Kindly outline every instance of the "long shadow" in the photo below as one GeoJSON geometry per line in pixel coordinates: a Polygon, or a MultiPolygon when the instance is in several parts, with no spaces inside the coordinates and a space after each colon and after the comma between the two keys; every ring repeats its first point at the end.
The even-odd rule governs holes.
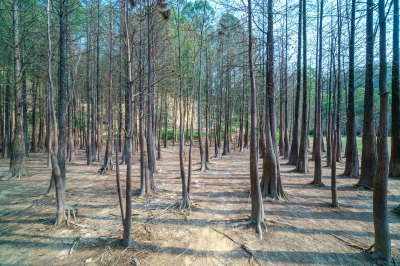
{"type": "MultiPolygon", "coordinates": [[[[349,265],[359,264],[361,259],[371,260],[363,253],[344,253],[322,252],[311,252],[289,251],[275,251],[251,250],[257,260],[267,263],[285,263],[308,264],[328,265],[337,264],[345,264],[349,265]]],[[[233,258],[242,259],[248,257],[250,260],[250,255],[238,247],[238,248],[231,251],[196,250],[189,247],[188,248],[174,247],[162,247],[154,245],[141,243],[134,243],[132,248],[137,251],[145,251],[160,254],[168,254],[176,256],[184,253],[185,256],[202,257],[212,257],[219,256],[223,258],[233,258]]]]}

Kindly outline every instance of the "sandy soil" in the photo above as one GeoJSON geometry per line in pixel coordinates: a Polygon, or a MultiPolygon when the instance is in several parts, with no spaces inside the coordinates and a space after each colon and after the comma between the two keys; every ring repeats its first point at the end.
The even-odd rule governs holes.
{"type": "MultiPolygon", "coordinates": [[[[84,150],[79,152],[76,162],[67,164],[67,200],[70,205],[76,204],[79,209],[77,220],[73,226],[54,227],[56,207],[54,198],[41,198],[48,186],[51,171],[46,166],[46,155],[42,153],[32,155],[28,160],[29,176],[0,182],[0,265],[21,264],[67,264],[71,265],[94,264],[113,265],[117,264],[150,265],[239,265],[254,264],[269,265],[292,264],[353,265],[369,265],[382,262],[372,260],[369,254],[361,249],[370,247],[374,242],[372,210],[372,192],[354,186],[356,179],[338,178],[338,192],[340,208],[330,208],[330,169],[323,169],[325,187],[321,188],[311,186],[314,162],[310,161],[311,172],[306,175],[294,173],[286,160],[281,159],[283,186],[289,197],[288,201],[264,199],[265,217],[284,223],[269,223],[261,241],[253,228],[234,227],[234,224],[247,218],[250,212],[249,185],[249,153],[232,150],[230,155],[212,159],[208,170],[203,172],[194,171],[191,198],[194,204],[190,212],[177,210],[181,195],[181,184],[179,174],[178,146],[162,150],[163,160],[157,162],[158,172],[155,176],[157,186],[163,190],[141,199],[134,197],[132,246],[126,248],[121,245],[122,227],[115,183],[115,173],[96,175],[101,163],[96,163],[92,166],[85,166],[84,150]]],[[[393,264],[400,264],[400,218],[391,210],[400,203],[400,180],[390,180],[388,200],[389,216],[392,244],[393,264]]],[[[136,161],[133,167],[135,189],[139,186],[139,165],[136,161]]],[[[9,163],[8,159],[0,159],[0,171],[5,175],[9,163]]],[[[198,150],[194,149],[194,169],[198,170],[198,150]]],[[[343,164],[338,163],[338,173],[343,173],[343,164]]],[[[126,166],[121,166],[123,178],[126,166]]]]}

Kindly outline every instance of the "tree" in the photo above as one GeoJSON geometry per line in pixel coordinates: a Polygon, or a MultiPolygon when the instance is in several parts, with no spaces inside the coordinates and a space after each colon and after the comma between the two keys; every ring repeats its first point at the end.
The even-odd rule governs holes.
{"type": "Polygon", "coordinates": [[[289,152],[290,146],[289,139],[288,126],[289,128],[288,119],[288,115],[289,117],[288,110],[288,58],[288,40],[289,42],[288,35],[288,5],[287,0],[285,2],[285,52],[284,59],[285,57],[284,76],[284,86],[285,92],[284,101],[285,109],[284,120],[285,118],[284,125],[284,157],[286,160],[289,156],[289,152]]]}
{"type": "Polygon", "coordinates": [[[273,24],[273,5],[272,0],[268,0],[268,22],[267,45],[267,66],[266,87],[265,110],[265,150],[263,160],[263,175],[261,183],[262,195],[274,198],[285,197],[280,177],[280,170],[276,136],[274,101],[274,47],[273,24]]]}
{"type": "MultiPolygon", "coordinates": [[[[126,205],[125,215],[124,228],[123,241],[123,245],[127,247],[131,245],[132,241],[132,192],[131,194],[132,188],[131,165],[132,163],[132,148],[127,151],[126,164],[127,164],[126,177],[126,194],[125,201],[126,199],[125,207],[126,205]]],[[[133,92],[132,70],[131,63],[132,65],[131,49],[131,38],[130,33],[128,27],[128,0],[125,0],[123,9],[124,11],[124,26],[126,46],[126,59],[128,64],[127,69],[127,79],[129,90],[128,109],[128,113],[130,117],[130,122],[134,118],[132,117],[133,99],[134,99],[133,92]]],[[[129,123],[129,127],[127,131],[127,139],[128,143],[132,143],[132,139],[133,129],[132,123],[129,123]]]]}
{"type": "Polygon", "coordinates": [[[387,200],[387,192],[389,169],[389,156],[387,144],[388,128],[388,111],[389,99],[387,87],[387,73],[386,50],[386,27],[385,4],[385,0],[379,0],[378,4],[379,16],[379,82],[380,104],[380,111],[378,133],[378,141],[377,148],[378,158],[373,196],[373,211],[375,235],[375,246],[374,257],[381,257],[387,260],[391,259],[391,248],[390,233],[388,221],[387,200]]]}
{"type": "MultiPolygon", "coordinates": [[[[5,125],[5,130],[2,148],[2,157],[9,157],[11,156],[11,152],[10,125],[10,112],[11,114],[10,107],[10,103],[11,99],[10,94],[10,79],[11,73],[10,68],[12,67],[8,67],[7,70],[6,74],[7,76],[5,90],[5,117],[4,121],[5,125]]],[[[10,61],[9,58],[8,61],[10,61]]]]}
{"type": "Polygon", "coordinates": [[[336,113],[337,117],[336,122],[336,132],[338,135],[336,141],[333,145],[337,145],[336,149],[337,151],[336,156],[331,157],[336,160],[341,163],[341,127],[340,123],[341,119],[341,107],[342,99],[341,101],[342,84],[342,80],[341,76],[342,72],[342,68],[341,59],[342,59],[341,52],[342,47],[341,47],[342,25],[342,21],[341,4],[338,0],[337,3],[338,24],[337,43],[337,47],[338,51],[337,56],[338,63],[337,68],[337,75],[336,73],[337,81],[337,109],[336,113]]]}
{"type": "Polygon", "coordinates": [[[152,61],[152,17],[152,13],[151,0],[147,0],[147,59],[148,75],[147,79],[148,85],[148,93],[147,97],[148,101],[147,104],[148,109],[147,112],[147,143],[148,159],[149,177],[151,184],[152,189],[156,190],[154,179],[154,172],[156,172],[155,150],[153,132],[154,134],[153,126],[154,104],[154,91],[152,61]]]}
{"type": "Polygon", "coordinates": [[[201,163],[200,170],[201,171],[206,169],[206,162],[203,143],[202,142],[202,105],[201,84],[202,62],[203,39],[203,34],[205,22],[206,14],[206,10],[207,0],[205,0],[204,4],[203,15],[201,30],[200,50],[199,53],[200,53],[199,58],[199,63],[198,94],[198,110],[197,114],[198,126],[198,137],[201,163]]]}
{"type": "MultiPolygon", "coordinates": [[[[113,44],[114,46],[113,39],[113,5],[112,0],[110,0],[110,55],[109,70],[109,74],[108,109],[108,126],[107,139],[105,155],[103,164],[99,171],[102,174],[109,170],[113,170],[112,154],[112,150],[113,128],[113,119],[112,102],[113,80],[113,67],[112,63],[113,55],[113,44]]],[[[101,145],[99,149],[101,150],[101,145]]],[[[102,136],[102,131],[101,134],[102,136]]]]}
{"type": "MultiPolygon", "coordinates": [[[[60,130],[58,132],[58,146],[54,146],[51,153],[52,175],[52,179],[54,179],[57,203],[57,213],[55,225],[60,225],[65,222],[69,225],[71,213],[75,220],[76,209],[67,204],[65,192],[65,104],[66,100],[65,83],[65,47],[66,15],[68,12],[68,7],[64,1],[59,1],[59,8],[59,49],[59,95],[58,99],[59,113],[58,121],[60,130]],[[60,124],[64,122],[64,126],[60,124]],[[57,156],[56,155],[56,150],[58,151],[57,156]]],[[[48,75],[50,87],[53,87],[52,81],[51,62],[51,58],[52,54],[51,49],[50,24],[50,10],[51,4],[49,0],[47,2],[47,20],[48,42],[48,47],[49,51],[48,56],[48,75]]],[[[55,128],[56,120],[54,113],[54,106],[51,102],[51,111],[53,118],[49,120],[53,124],[48,128],[55,128]]],[[[54,139],[53,143],[56,143],[55,139],[57,138],[56,134],[52,135],[54,139]]],[[[49,142],[49,151],[51,145],[49,142]]],[[[55,96],[51,95],[51,99],[55,96]]]]}
{"type": "Polygon", "coordinates": [[[37,105],[37,91],[38,91],[37,87],[38,83],[34,81],[32,85],[32,96],[33,100],[32,105],[32,129],[31,142],[31,146],[30,151],[34,153],[37,152],[37,111],[36,113],[37,105]]]}
{"type": "Polygon", "coordinates": [[[361,172],[360,178],[358,184],[359,185],[372,189],[373,188],[377,164],[376,137],[374,122],[374,103],[373,64],[373,48],[374,44],[373,21],[373,11],[374,5],[373,0],[367,0],[367,13],[366,32],[367,30],[366,39],[366,68],[365,83],[364,106],[364,113],[363,132],[362,143],[361,172]]]}
{"type": "MultiPolygon", "coordinates": [[[[90,77],[94,74],[90,72],[91,66],[90,59],[92,55],[92,48],[91,39],[92,29],[90,21],[86,21],[87,48],[87,61],[86,72],[87,70],[86,77],[86,87],[87,93],[86,114],[87,112],[86,119],[87,117],[86,126],[85,145],[86,149],[87,165],[92,165],[92,156],[91,133],[91,114],[91,110],[90,112],[91,106],[90,89],[91,85],[93,82],[90,77]]],[[[86,0],[86,8],[88,9],[89,7],[86,0]]]]}
{"type": "Polygon", "coordinates": [[[296,91],[295,104],[293,120],[292,137],[292,143],[289,158],[289,164],[297,165],[298,161],[299,151],[299,119],[300,115],[299,110],[300,101],[301,81],[301,60],[302,38],[302,28],[303,10],[302,6],[303,4],[303,0],[299,0],[299,6],[298,29],[298,37],[297,60],[297,66],[296,77],[297,75],[296,91]]]}
{"type": "MultiPolygon", "coordinates": [[[[143,44],[144,46],[142,35],[142,23],[139,23],[139,58],[138,62],[139,74],[139,135],[140,157],[140,167],[141,185],[141,189],[139,197],[143,197],[145,194],[149,193],[151,189],[149,177],[148,172],[149,172],[148,165],[147,150],[146,145],[147,147],[145,132],[144,107],[144,103],[145,98],[144,94],[143,77],[144,70],[143,69],[143,44]]],[[[140,1],[140,15],[142,15],[142,1],[140,1]]]]}
{"type": "Polygon", "coordinates": [[[307,173],[308,171],[308,127],[307,123],[308,119],[307,114],[308,105],[307,100],[307,34],[306,23],[307,25],[306,16],[306,0],[303,0],[303,9],[302,13],[303,17],[303,47],[303,93],[302,116],[302,121],[301,136],[300,143],[299,156],[296,169],[297,171],[303,173],[307,173]]]}
{"type": "Polygon", "coordinates": [[[180,167],[180,173],[182,184],[182,200],[179,208],[186,209],[190,208],[190,201],[188,192],[187,188],[187,184],[185,171],[184,164],[184,119],[182,102],[183,90],[182,68],[181,47],[181,35],[180,37],[181,32],[180,28],[181,22],[180,23],[181,18],[180,9],[180,0],[177,0],[177,10],[178,30],[177,28],[178,34],[178,53],[179,75],[179,88],[180,92],[179,97],[180,123],[179,127],[180,149],[179,147],[180,167]]]}
{"type": "Polygon", "coordinates": [[[67,29],[66,24],[66,17],[68,13],[68,7],[64,1],[60,0],[59,19],[59,25],[60,29],[59,38],[59,56],[58,79],[58,149],[57,158],[64,186],[66,181],[65,165],[66,159],[66,97],[66,50],[66,33],[67,29]]]}
{"type": "Polygon", "coordinates": [[[399,0],[393,0],[393,49],[392,72],[392,122],[391,147],[390,166],[389,175],[392,177],[400,177],[400,152],[398,147],[400,146],[400,97],[399,74],[399,0]]]}
{"type": "Polygon", "coordinates": [[[322,32],[323,10],[324,0],[321,0],[320,4],[319,31],[319,49],[318,68],[317,91],[317,109],[316,113],[317,117],[316,122],[315,147],[314,152],[315,159],[314,157],[315,167],[313,184],[318,186],[322,186],[322,173],[321,154],[322,144],[321,146],[322,134],[322,32]]]}
{"type": "Polygon", "coordinates": [[[27,174],[25,152],[25,145],[23,127],[22,125],[23,121],[23,99],[21,83],[22,72],[21,71],[21,49],[19,19],[20,14],[19,9],[19,1],[14,0],[12,8],[13,8],[13,29],[14,37],[13,41],[14,47],[14,78],[15,100],[16,103],[15,108],[15,122],[14,137],[11,149],[11,157],[10,164],[9,173],[8,177],[19,177],[23,175],[27,174]]]}
{"type": "Polygon", "coordinates": [[[347,137],[346,144],[346,160],[345,167],[344,176],[353,177],[359,177],[359,164],[357,147],[356,136],[355,122],[354,91],[355,91],[354,84],[354,63],[355,29],[355,0],[352,0],[351,7],[351,26],[349,44],[349,71],[348,98],[347,121],[347,128],[346,133],[347,137]]]}
{"type": "Polygon", "coordinates": [[[255,80],[253,66],[253,45],[252,22],[252,4],[251,0],[248,0],[248,38],[249,46],[248,44],[249,66],[250,77],[251,97],[251,128],[250,151],[250,172],[251,190],[250,188],[251,196],[251,204],[252,208],[251,215],[249,222],[254,223],[257,231],[262,239],[262,226],[265,226],[264,221],[264,213],[263,204],[260,185],[258,179],[257,161],[256,136],[256,127],[255,129],[256,121],[256,105],[255,80]]]}

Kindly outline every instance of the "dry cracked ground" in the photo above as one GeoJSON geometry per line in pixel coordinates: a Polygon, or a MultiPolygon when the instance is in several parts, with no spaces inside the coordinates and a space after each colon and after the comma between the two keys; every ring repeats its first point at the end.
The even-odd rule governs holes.
{"type": "MultiPolygon", "coordinates": [[[[132,245],[126,248],[121,245],[122,227],[114,172],[103,175],[96,175],[100,162],[87,167],[83,151],[79,150],[76,162],[67,164],[67,202],[80,208],[77,219],[71,226],[54,227],[56,207],[54,198],[42,196],[48,187],[50,176],[50,169],[46,167],[46,153],[33,154],[28,160],[29,176],[0,182],[0,265],[28,264],[39,265],[57,264],[80,265],[84,264],[101,265],[131,264],[136,265],[276,265],[282,264],[343,265],[361,265],[382,264],[383,262],[372,260],[366,251],[374,242],[372,207],[372,191],[353,186],[358,180],[338,177],[339,208],[330,208],[330,171],[326,166],[323,170],[325,188],[310,186],[313,174],[313,161],[310,161],[310,174],[298,174],[281,158],[283,188],[289,196],[288,200],[264,200],[265,215],[272,221],[267,223],[267,230],[260,241],[253,228],[237,226],[238,222],[245,220],[250,212],[249,185],[249,151],[239,152],[233,148],[230,155],[211,159],[208,171],[198,172],[198,148],[194,149],[194,169],[191,198],[192,206],[191,211],[182,211],[177,208],[181,197],[181,183],[179,173],[178,146],[162,149],[163,160],[157,162],[156,184],[161,191],[142,198],[136,197],[139,184],[139,166],[136,155],[133,167],[134,192],[132,245]]],[[[391,179],[389,183],[388,202],[393,257],[392,264],[400,265],[400,218],[392,209],[400,203],[400,180],[391,179]]],[[[8,171],[9,159],[0,159],[0,170],[3,175],[8,171]]],[[[343,163],[338,163],[338,173],[343,172],[343,163]]],[[[125,165],[121,169],[124,184],[125,165]]]]}

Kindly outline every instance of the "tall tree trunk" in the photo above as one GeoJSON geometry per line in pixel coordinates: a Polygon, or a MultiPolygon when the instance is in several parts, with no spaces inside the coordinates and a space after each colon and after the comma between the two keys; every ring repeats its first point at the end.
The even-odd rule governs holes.
{"type": "MultiPolygon", "coordinates": [[[[132,182],[131,172],[132,156],[132,149],[129,149],[127,153],[126,160],[127,167],[126,174],[126,205],[124,227],[123,241],[123,245],[127,247],[131,246],[132,240],[132,182]]],[[[131,121],[133,98],[133,85],[131,67],[132,60],[131,55],[131,51],[130,36],[128,28],[128,9],[127,5],[129,0],[124,0],[124,24],[126,51],[126,59],[128,64],[127,69],[127,78],[129,89],[128,108],[128,112],[131,121]]],[[[132,138],[133,130],[132,123],[129,123],[129,126],[127,134],[127,141],[132,144],[132,138]]]]}
{"type": "Polygon", "coordinates": [[[21,84],[21,52],[20,48],[21,42],[20,43],[19,12],[19,1],[15,0],[13,2],[13,28],[14,38],[13,42],[14,46],[14,65],[15,103],[16,101],[15,110],[15,123],[14,136],[12,145],[11,150],[11,158],[10,162],[9,175],[12,177],[19,177],[23,175],[27,174],[25,152],[25,147],[23,127],[23,98],[21,84]]]}
{"type": "Polygon", "coordinates": [[[284,71],[284,81],[283,79],[284,85],[285,94],[284,97],[284,109],[285,107],[284,116],[285,121],[284,124],[284,157],[285,159],[289,158],[289,152],[290,146],[289,139],[288,126],[289,128],[288,119],[289,114],[288,105],[288,52],[288,40],[289,42],[288,35],[288,5],[287,0],[285,2],[285,49],[284,56],[285,60],[284,71]]]}
{"type": "Polygon", "coordinates": [[[57,202],[57,211],[55,225],[60,225],[65,221],[69,226],[70,218],[71,211],[75,219],[75,210],[68,206],[65,195],[65,73],[65,61],[65,16],[68,12],[67,6],[64,1],[60,1],[59,10],[59,23],[60,27],[59,44],[59,104],[59,120],[64,121],[64,129],[59,124],[58,145],[57,147],[56,122],[54,107],[54,93],[52,80],[51,63],[51,58],[52,54],[51,49],[50,24],[50,10],[51,5],[50,0],[47,1],[47,22],[48,44],[49,53],[48,54],[48,75],[50,86],[49,105],[51,109],[52,117],[48,120],[52,125],[48,126],[51,132],[49,143],[49,152],[51,149],[52,176],[48,192],[50,191],[54,182],[57,202]],[[64,163],[59,161],[56,155],[58,149],[58,156],[64,163]],[[60,157],[60,152],[63,153],[60,157]]]}
{"type": "Polygon", "coordinates": [[[36,110],[37,102],[37,84],[35,80],[32,85],[32,96],[33,100],[32,105],[32,128],[31,143],[31,147],[30,151],[35,153],[36,151],[37,153],[37,114],[36,110]]]}
{"type": "Polygon", "coordinates": [[[208,55],[208,47],[206,43],[206,46],[206,92],[206,101],[205,120],[205,126],[206,130],[205,139],[205,160],[206,164],[209,163],[209,138],[209,132],[210,134],[209,127],[209,108],[210,104],[209,102],[210,100],[209,95],[210,93],[209,92],[211,88],[209,88],[209,74],[208,55]]]}
{"type": "Polygon", "coordinates": [[[168,126],[169,110],[169,106],[170,100],[169,96],[166,96],[165,108],[164,117],[164,128],[163,143],[163,147],[166,148],[167,148],[168,142],[168,126]]]}
{"type": "Polygon", "coordinates": [[[300,115],[299,110],[300,101],[301,81],[301,68],[302,36],[302,25],[303,15],[302,17],[303,10],[302,6],[303,4],[303,0],[299,0],[299,6],[298,29],[298,37],[297,60],[297,69],[296,73],[297,77],[296,90],[295,104],[293,120],[292,139],[292,143],[290,152],[289,157],[289,164],[294,165],[298,165],[299,153],[299,119],[300,115]]]}
{"type": "Polygon", "coordinates": [[[376,135],[375,131],[374,106],[374,98],[373,69],[373,48],[374,44],[373,21],[373,14],[374,4],[373,0],[367,0],[367,31],[366,38],[367,36],[366,45],[366,68],[365,83],[364,106],[364,119],[363,128],[362,147],[361,170],[360,178],[358,184],[359,185],[372,189],[374,184],[377,164],[376,135]]]}
{"type": "Polygon", "coordinates": [[[399,11],[399,0],[393,0],[393,49],[392,72],[392,121],[391,144],[391,150],[390,165],[389,176],[400,178],[400,149],[397,147],[400,147],[400,98],[399,75],[399,11]]]}
{"type": "MultiPolygon", "coordinates": [[[[141,186],[140,193],[139,197],[142,197],[151,192],[151,186],[149,178],[148,170],[147,146],[145,132],[145,120],[144,116],[145,94],[143,82],[143,72],[144,74],[143,65],[143,45],[142,22],[139,25],[139,58],[138,62],[139,80],[139,136],[140,158],[140,174],[141,186]]],[[[142,6],[143,2],[140,0],[140,14],[142,14],[142,6]]]]}
{"type": "Polygon", "coordinates": [[[29,158],[29,148],[28,131],[27,110],[27,94],[26,73],[26,68],[25,49],[25,41],[23,37],[22,44],[22,55],[21,53],[22,59],[22,91],[23,111],[23,128],[25,152],[25,156],[29,158]]]}
{"type": "Polygon", "coordinates": [[[341,150],[342,152],[341,145],[341,127],[340,123],[341,119],[341,101],[342,81],[341,76],[342,72],[341,57],[341,45],[342,25],[341,4],[338,0],[337,4],[338,12],[338,38],[337,36],[338,41],[337,45],[338,49],[338,54],[337,58],[338,58],[337,84],[337,109],[336,130],[338,135],[337,142],[337,147],[336,160],[341,163],[341,150]]]}
{"type": "Polygon", "coordinates": [[[381,257],[387,260],[391,259],[391,246],[390,233],[388,221],[387,198],[387,193],[389,169],[389,156],[387,144],[388,130],[388,113],[389,97],[387,87],[387,73],[386,50],[386,27],[385,4],[385,0],[379,0],[378,4],[379,16],[379,57],[380,61],[379,66],[379,82],[380,104],[380,111],[378,133],[378,139],[377,148],[378,158],[376,174],[374,186],[373,199],[373,210],[375,238],[375,246],[374,257],[381,257]]]}
{"type": "MultiPolygon", "coordinates": [[[[90,116],[91,110],[90,112],[91,107],[90,88],[92,82],[91,79],[91,75],[93,75],[90,70],[91,68],[90,62],[90,58],[92,55],[92,48],[91,39],[92,31],[91,24],[88,20],[87,23],[87,30],[87,64],[86,89],[87,93],[86,112],[87,113],[86,118],[86,123],[87,129],[86,127],[85,145],[86,149],[87,165],[92,165],[91,136],[90,122],[91,118],[90,116]]],[[[86,8],[88,8],[89,10],[89,8],[88,4],[86,8]]]]}
{"type": "Polygon", "coordinates": [[[100,82],[100,25],[100,0],[97,0],[97,20],[98,26],[97,24],[96,45],[96,83],[97,99],[96,103],[97,107],[97,126],[96,130],[97,138],[96,157],[97,161],[101,161],[102,154],[103,134],[103,113],[102,108],[103,110],[102,101],[102,90],[100,82]]]}
{"type": "Polygon", "coordinates": [[[175,96],[174,94],[174,99],[173,116],[173,123],[172,128],[173,132],[172,137],[172,145],[175,146],[175,144],[177,136],[176,128],[177,118],[177,101],[175,96]]]}
{"type": "Polygon", "coordinates": [[[179,100],[180,120],[180,125],[179,130],[180,136],[180,147],[179,151],[180,163],[180,173],[182,184],[182,200],[179,208],[186,208],[184,209],[190,208],[190,204],[189,195],[187,189],[187,185],[184,166],[184,121],[182,101],[183,89],[182,71],[181,52],[181,48],[180,25],[180,1],[178,0],[177,4],[178,14],[178,42],[179,76],[179,84],[180,96],[179,100]]]}
{"type": "Polygon", "coordinates": [[[249,31],[248,36],[249,45],[248,49],[249,61],[250,83],[251,87],[251,128],[250,151],[250,174],[251,188],[250,192],[251,196],[251,203],[252,209],[251,214],[250,221],[254,223],[257,231],[261,239],[262,237],[262,226],[264,226],[264,213],[263,204],[260,185],[258,178],[257,160],[256,135],[256,96],[255,79],[253,67],[253,47],[252,20],[252,5],[251,0],[248,0],[248,27],[249,31]]]}
{"type": "MultiPolygon", "coordinates": [[[[109,170],[113,170],[112,153],[113,128],[113,119],[112,102],[113,80],[113,67],[112,63],[113,55],[113,44],[114,46],[113,39],[113,5],[112,0],[110,0],[110,41],[109,74],[108,108],[107,109],[108,120],[107,122],[108,124],[107,139],[105,155],[103,164],[99,171],[102,174],[109,170]]],[[[101,150],[101,144],[100,147],[101,150]]]]}
{"type": "Polygon", "coordinates": [[[314,135],[315,137],[315,142],[314,157],[315,167],[313,184],[318,186],[322,186],[322,171],[321,154],[321,150],[322,130],[322,71],[322,31],[323,27],[322,26],[323,16],[324,0],[321,0],[320,4],[319,25],[319,40],[318,69],[317,92],[316,119],[316,123],[315,127],[316,131],[314,135]]]}
{"type": "Polygon", "coordinates": [[[10,157],[11,155],[11,145],[10,134],[12,129],[10,127],[10,119],[11,115],[10,104],[11,99],[10,86],[11,83],[10,80],[11,73],[10,68],[12,67],[8,67],[6,75],[7,75],[6,81],[5,92],[5,135],[3,143],[2,157],[10,157]]]}
{"type": "MultiPolygon", "coordinates": [[[[333,48],[333,37],[331,37],[330,44],[330,53],[329,70],[328,99],[327,120],[327,131],[326,135],[327,149],[326,153],[327,161],[327,165],[325,166],[329,167],[331,166],[332,150],[332,124],[331,109],[332,91],[332,87],[333,67],[334,63],[333,48]]],[[[333,24],[331,21],[331,25],[333,24]]]]}
{"type": "Polygon", "coordinates": [[[302,116],[302,120],[301,139],[300,143],[299,156],[296,169],[299,172],[303,173],[307,173],[308,169],[308,127],[307,123],[308,119],[307,112],[308,107],[307,96],[307,43],[306,20],[306,0],[303,0],[303,9],[302,13],[303,17],[303,59],[303,93],[302,116]]]}
{"type": "Polygon", "coordinates": [[[65,154],[66,148],[66,84],[66,30],[66,16],[68,13],[67,9],[68,7],[65,1],[60,1],[59,20],[59,25],[60,29],[59,36],[59,56],[58,79],[58,143],[58,151],[57,158],[61,174],[61,178],[65,187],[66,176],[65,173],[65,164],[66,158],[65,154]]]}
{"type": "MultiPolygon", "coordinates": [[[[39,112],[39,128],[38,141],[37,145],[38,151],[42,151],[44,150],[45,138],[45,131],[44,127],[45,127],[44,123],[46,111],[44,110],[47,108],[43,108],[43,104],[40,104],[39,107],[40,107],[39,112]]],[[[38,83],[39,97],[42,103],[42,99],[41,96],[45,96],[40,92],[44,90],[42,90],[40,84],[39,85],[38,83]]]]}
{"type": "Polygon", "coordinates": [[[347,134],[346,145],[346,160],[344,174],[342,175],[354,178],[359,177],[359,163],[357,147],[356,135],[355,120],[354,93],[355,89],[354,80],[354,57],[355,35],[355,0],[352,0],[351,7],[351,25],[349,47],[349,77],[348,98],[347,121],[347,129],[346,136],[347,134]]]}
{"type": "Polygon", "coordinates": [[[265,145],[261,148],[265,149],[263,161],[263,175],[261,183],[262,194],[265,198],[267,196],[274,198],[285,197],[281,183],[279,161],[277,145],[275,125],[274,94],[274,47],[273,24],[273,0],[268,0],[268,22],[267,45],[267,65],[266,86],[265,111],[265,145]]]}
{"type": "MultiPolygon", "coordinates": [[[[67,79],[67,89],[68,103],[67,110],[68,117],[67,119],[68,127],[67,150],[67,160],[70,162],[75,160],[75,148],[73,132],[73,115],[74,99],[73,95],[74,87],[73,89],[74,83],[72,80],[71,65],[70,55],[71,51],[71,30],[70,26],[71,22],[69,12],[66,16],[67,27],[66,30],[66,55],[67,61],[66,65],[67,79]]],[[[79,59],[78,58],[77,68],[79,63],[79,59]]],[[[69,3],[69,1],[66,2],[69,3]]]]}
{"type": "Polygon", "coordinates": [[[147,121],[147,143],[148,159],[149,177],[151,184],[151,189],[156,190],[154,179],[155,165],[155,150],[153,132],[153,122],[154,100],[154,92],[152,60],[152,30],[151,32],[152,24],[151,0],[147,0],[147,48],[148,56],[147,54],[148,74],[148,101],[147,108],[148,106],[147,121]]]}
{"type": "Polygon", "coordinates": [[[205,22],[206,14],[206,10],[207,0],[205,0],[203,10],[203,18],[201,30],[201,36],[199,56],[199,72],[198,77],[199,75],[198,88],[198,109],[197,113],[198,121],[198,136],[200,155],[200,171],[202,171],[206,169],[206,161],[204,152],[204,148],[202,140],[202,106],[201,85],[202,61],[203,39],[203,30],[205,22]]]}

